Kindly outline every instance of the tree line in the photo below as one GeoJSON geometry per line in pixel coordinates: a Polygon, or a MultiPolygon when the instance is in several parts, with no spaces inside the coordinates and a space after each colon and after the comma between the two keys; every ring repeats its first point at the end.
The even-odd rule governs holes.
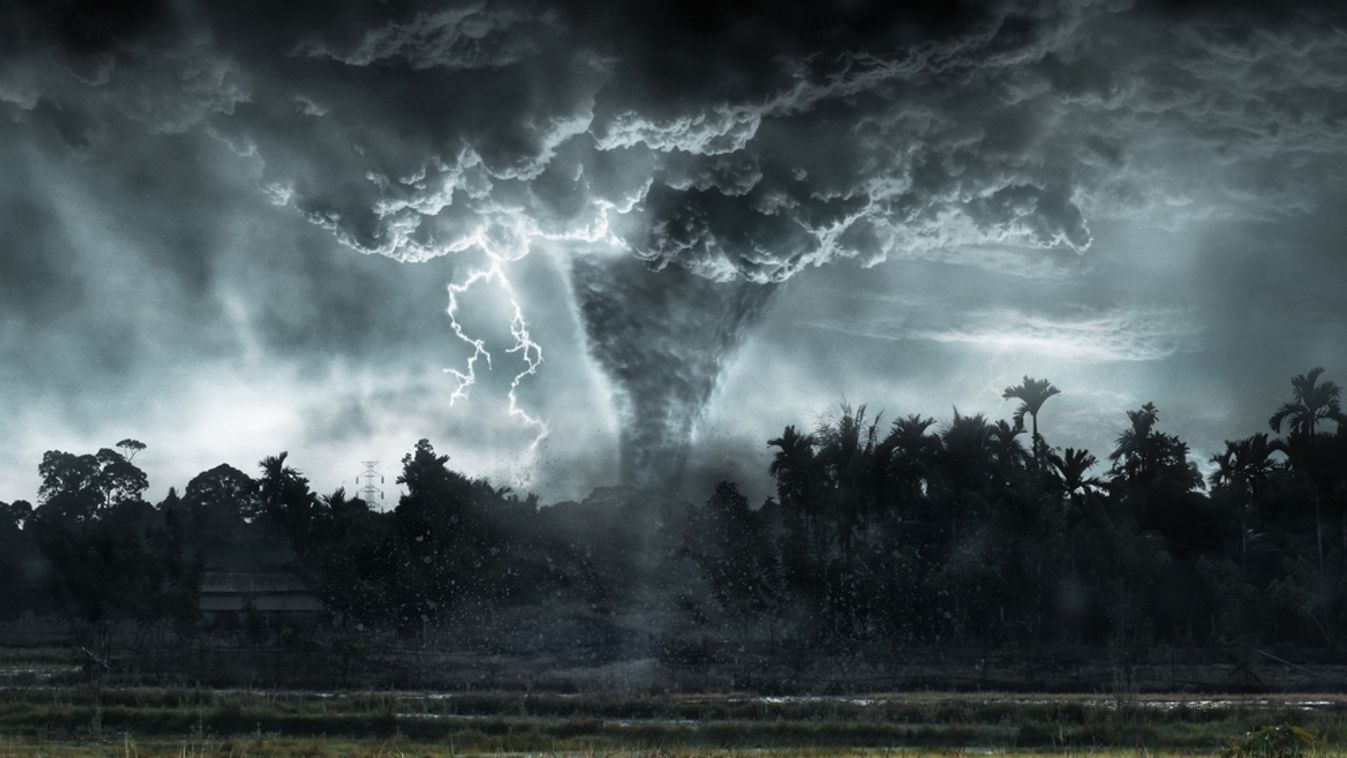
{"type": "Polygon", "coordinates": [[[288,569],[306,578],[325,602],[332,626],[417,639],[448,628],[465,640],[503,614],[581,614],[647,630],[669,656],[707,639],[769,646],[861,642],[885,645],[971,645],[1028,650],[1062,644],[1134,649],[1159,642],[1181,645],[1256,644],[1334,647],[1347,631],[1347,436],[1339,386],[1317,369],[1292,379],[1290,399],[1269,418],[1267,430],[1225,443],[1204,479],[1187,444],[1165,427],[1153,403],[1125,412],[1112,449],[1103,454],[1051,445],[1053,384],[1029,377],[1003,394],[1017,404],[1009,420],[956,413],[946,422],[915,413],[889,421],[865,407],[845,407],[810,430],[789,426],[768,442],[775,493],[755,507],[733,482],[720,482],[703,503],[686,503],[657,492],[601,487],[583,501],[552,504],[456,472],[426,439],[404,457],[397,481],[407,489],[393,510],[381,511],[341,490],[319,496],[282,453],[262,459],[255,474],[221,463],[153,505],[143,498],[149,482],[134,460],[145,445],[131,439],[88,455],[49,450],[41,459],[38,504],[0,502],[0,618],[27,613],[64,619],[82,633],[128,624],[188,636],[208,631],[196,606],[203,570],[288,569]]]}

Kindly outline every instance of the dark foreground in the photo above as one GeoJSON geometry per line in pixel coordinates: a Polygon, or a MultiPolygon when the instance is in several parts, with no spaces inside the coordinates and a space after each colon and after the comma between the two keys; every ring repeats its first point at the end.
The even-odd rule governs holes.
{"type": "Polygon", "coordinates": [[[1338,754],[1337,747],[1347,743],[1347,695],[1135,696],[917,693],[856,696],[764,697],[744,694],[635,696],[497,693],[362,692],[352,693],[140,688],[28,687],[0,690],[0,755],[456,755],[518,753],[689,755],[753,753],[775,755],[946,754],[964,752],[1135,754],[1172,753],[1218,755],[1248,732],[1279,725],[1288,740],[1295,726],[1309,736],[1293,739],[1305,754],[1338,754]]]}

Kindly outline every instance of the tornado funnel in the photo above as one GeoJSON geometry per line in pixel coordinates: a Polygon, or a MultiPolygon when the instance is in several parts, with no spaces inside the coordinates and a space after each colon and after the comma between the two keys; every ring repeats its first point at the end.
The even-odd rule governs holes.
{"type": "Polygon", "coordinates": [[[635,259],[582,256],[573,259],[571,275],[590,353],[618,390],[615,397],[620,421],[620,469],[623,484],[640,488],[677,487],[684,473],[696,427],[726,365],[766,307],[775,286],[742,282],[715,282],[673,266],[656,273],[635,259]]]}

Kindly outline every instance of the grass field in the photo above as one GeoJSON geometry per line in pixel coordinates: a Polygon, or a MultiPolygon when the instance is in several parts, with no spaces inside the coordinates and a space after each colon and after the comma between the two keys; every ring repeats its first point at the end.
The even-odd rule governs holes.
{"type": "MultiPolygon", "coordinates": [[[[164,756],[229,756],[233,758],[288,758],[292,756],[371,758],[398,758],[454,756],[502,755],[498,753],[459,749],[447,744],[416,742],[401,739],[365,740],[306,738],[243,737],[229,740],[192,739],[170,740],[114,740],[76,743],[0,742],[0,756],[49,756],[67,758],[126,756],[141,758],[164,756]]],[[[575,756],[582,758],[736,758],[749,755],[765,758],[806,757],[877,758],[881,756],[900,756],[904,758],[942,758],[996,755],[1012,755],[1018,758],[1069,758],[1074,755],[1095,758],[1153,758],[1212,755],[1210,752],[1112,750],[1061,752],[1021,751],[1005,752],[909,749],[825,748],[784,748],[723,750],[711,748],[629,748],[609,750],[559,747],[551,750],[525,753],[515,752],[503,755],[575,756]]]]}
{"type": "Polygon", "coordinates": [[[613,755],[941,755],[995,752],[1110,755],[1219,754],[1230,741],[1267,724],[1297,725],[1317,738],[1317,753],[1328,755],[1347,742],[1347,701],[1339,696],[1212,697],[1177,700],[1172,695],[1129,698],[928,693],[837,697],[768,698],[734,694],[621,696],[499,693],[332,693],[140,688],[117,689],[24,687],[0,690],[0,755],[110,755],[357,756],[514,754],[613,755]]]}

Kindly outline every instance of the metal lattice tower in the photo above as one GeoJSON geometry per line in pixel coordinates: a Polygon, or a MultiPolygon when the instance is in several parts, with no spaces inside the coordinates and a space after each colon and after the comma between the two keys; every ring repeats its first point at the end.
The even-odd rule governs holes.
{"type": "Polygon", "coordinates": [[[361,461],[365,469],[356,477],[357,491],[360,497],[369,507],[374,507],[377,502],[384,499],[384,493],[380,486],[385,481],[384,476],[379,473],[377,469],[378,461],[361,461]]]}

